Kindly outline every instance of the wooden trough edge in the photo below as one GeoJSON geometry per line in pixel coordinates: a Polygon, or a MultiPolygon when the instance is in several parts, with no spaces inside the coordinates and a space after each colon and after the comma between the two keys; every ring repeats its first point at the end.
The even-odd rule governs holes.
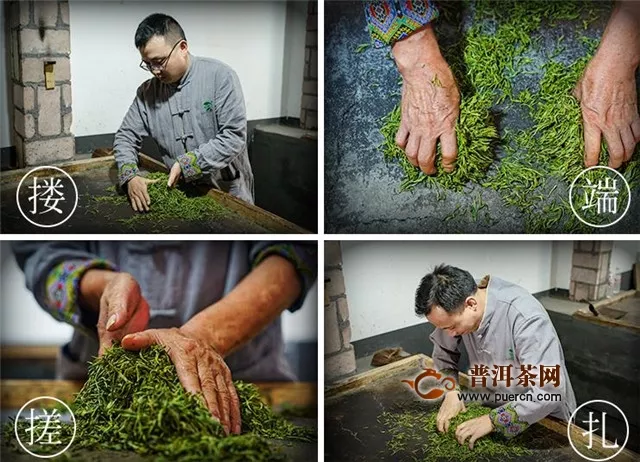
{"type": "MultiPolygon", "coordinates": [[[[298,234],[311,234],[311,232],[291,222],[268,211],[247,203],[223,191],[207,188],[207,194],[229,208],[248,218],[255,220],[260,225],[275,228],[270,232],[298,234]]],[[[89,159],[75,160],[56,164],[51,166],[59,168],[70,174],[111,166],[115,160],[113,156],[103,156],[89,159]]],[[[30,167],[21,169],[0,172],[0,185],[17,184],[31,170],[37,167],[30,167]]],[[[141,167],[154,171],[169,172],[164,164],[143,153],[139,153],[139,162],[141,167]]]]}
{"type": "MultiPolygon", "coordinates": [[[[2,409],[19,409],[30,400],[39,396],[51,396],[67,402],[72,401],[75,393],[79,392],[83,385],[84,381],[56,380],[28,380],[8,379],[0,381],[0,402],[2,409]]],[[[317,383],[311,382],[256,382],[255,384],[259,389],[264,401],[272,407],[278,407],[286,404],[303,407],[317,406],[317,383]]]]}
{"type": "MultiPolygon", "coordinates": [[[[380,379],[385,378],[403,370],[411,371],[419,368],[421,364],[428,368],[435,368],[432,358],[423,354],[415,354],[393,363],[370,370],[354,376],[349,377],[333,384],[325,387],[325,406],[334,402],[343,396],[354,392],[359,388],[380,379]]],[[[547,417],[537,422],[537,423],[554,432],[561,435],[567,435],[567,422],[551,417],[547,417]]],[[[626,448],[615,457],[616,462],[634,462],[640,460],[640,455],[626,448]]],[[[569,429],[573,441],[587,442],[586,438],[582,434],[585,430],[571,423],[569,429]]],[[[593,434],[593,451],[602,455],[610,455],[602,450],[602,438],[593,434]]],[[[462,386],[469,387],[471,383],[468,375],[461,372],[458,377],[462,386]]],[[[605,441],[611,446],[611,441],[605,441]]]]}

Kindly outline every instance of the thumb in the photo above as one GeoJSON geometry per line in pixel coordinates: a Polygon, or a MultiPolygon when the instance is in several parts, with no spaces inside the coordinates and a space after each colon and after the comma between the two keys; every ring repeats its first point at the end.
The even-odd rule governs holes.
{"type": "Polygon", "coordinates": [[[462,412],[466,412],[467,410],[466,406],[463,400],[462,402],[461,400],[462,404],[462,412]]]}
{"type": "Polygon", "coordinates": [[[145,331],[127,335],[123,338],[121,343],[122,347],[128,350],[137,351],[148,347],[154,344],[158,344],[160,343],[155,333],[155,329],[150,329],[145,331]]]}
{"type": "Polygon", "coordinates": [[[168,187],[172,187],[176,184],[181,172],[180,168],[178,163],[175,163],[173,167],[171,169],[168,181],[168,187]]]}
{"type": "Polygon", "coordinates": [[[125,326],[132,316],[135,309],[139,304],[141,296],[138,284],[133,278],[123,284],[119,289],[122,290],[118,296],[106,301],[107,304],[106,309],[107,314],[106,331],[113,332],[125,326]]]}

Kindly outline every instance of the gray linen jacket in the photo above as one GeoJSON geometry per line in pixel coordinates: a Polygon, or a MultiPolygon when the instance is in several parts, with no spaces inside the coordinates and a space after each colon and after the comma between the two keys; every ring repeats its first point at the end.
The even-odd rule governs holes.
{"type": "Polygon", "coordinates": [[[146,81],[138,88],[137,93],[114,138],[114,155],[118,166],[120,186],[138,174],[138,155],[144,136],[150,136],[155,140],[160,150],[163,161],[169,170],[177,160],[180,164],[186,182],[197,181],[211,185],[249,203],[254,203],[254,191],[253,176],[247,150],[247,124],[245,104],[241,86],[237,74],[227,65],[217,60],[190,55],[190,66],[180,81],[175,84],[167,84],[154,77],[146,81]]]}
{"type": "Polygon", "coordinates": [[[547,312],[537,299],[522,287],[495,277],[489,279],[487,301],[484,316],[477,331],[451,338],[444,330],[437,329],[429,336],[434,345],[433,358],[436,368],[459,370],[458,361],[460,357],[459,344],[463,343],[469,357],[470,366],[485,365],[492,371],[495,365],[502,366],[512,365],[512,382],[510,387],[506,387],[506,382],[499,380],[494,387],[491,372],[485,388],[479,391],[491,393],[491,399],[485,403],[491,406],[508,404],[502,400],[495,402],[498,393],[502,396],[509,394],[531,394],[534,401],[525,401],[519,400],[510,402],[520,419],[531,424],[551,415],[568,421],[576,406],[576,401],[565,363],[561,343],[547,312]],[[541,365],[548,366],[560,365],[560,382],[558,387],[547,384],[540,389],[540,374],[534,379],[535,386],[523,387],[516,386],[521,365],[534,365],[533,373],[539,374],[541,365]],[[561,394],[561,401],[551,401],[537,400],[538,393],[561,394]]]}

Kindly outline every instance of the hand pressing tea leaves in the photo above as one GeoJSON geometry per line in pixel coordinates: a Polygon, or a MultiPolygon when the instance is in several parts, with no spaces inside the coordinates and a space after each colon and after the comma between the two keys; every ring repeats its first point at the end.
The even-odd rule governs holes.
{"type": "MultiPolygon", "coordinates": [[[[455,172],[448,174],[439,167],[436,175],[428,176],[412,165],[394,141],[402,117],[399,103],[384,119],[380,131],[384,138],[380,148],[386,159],[398,162],[403,174],[400,190],[410,190],[422,183],[432,188],[439,199],[442,190],[459,191],[475,183],[498,192],[504,203],[517,208],[523,216],[526,232],[593,232],[592,228],[577,219],[566,200],[571,182],[584,170],[584,138],[580,105],[572,92],[598,46],[599,40],[583,35],[584,24],[590,24],[610,8],[609,4],[574,1],[559,2],[478,0],[466,3],[472,7],[463,12],[459,3],[442,4],[443,17],[459,28],[453,40],[443,34],[440,47],[458,82],[461,95],[460,115],[456,127],[459,154],[455,172]],[[496,126],[511,110],[515,110],[519,120],[517,129],[496,126]],[[558,25],[573,34],[555,34],[558,25]],[[567,42],[572,44],[572,53],[562,53],[567,42]],[[540,34],[543,25],[548,32],[540,34]]],[[[640,145],[637,145],[631,161],[620,169],[632,191],[640,187],[640,145]]],[[[470,214],[457,206],[455,211],[444,217],[444,222],[461,214],[467,220],[470,214]]],[[[599,165],[607,165],[608,157],[607,147],[603,142],[599,165]]],[[[627,193],[620,190],[621,202],[627,193]]],[[[591,215],[589,222],[598,222],[591,215]]]]}
{"type": "MultiPolygon", "coordinates": [[[[188,393],[181,385],[174,366],[164,348],[156,345],[138,352],[127,351],[116,344],[89,365],[89,377],[71,407],[77,422],[77,433],[71,449],[130,451],[143,455],[154,455],[183,460],[247,460],[256,461],[279,460],[283,457],[272,448],[267,439],[311,442],[315,440],[315,433],[312,429],[295,426],[276,414],[262,401],[256,385],[235,381],[241,408],[243,434],[226,436],[220,423],[212,417],[201,396],[188,393]]],[[[62,431],[69,435],[73,426],[64,426],[62,431]]],[[[21,430],[29,424],[25,421],[19,421],[21,430]]]]}
{"type": "MultiPolygon", "coordinates": [[[[151,200],[150,211],[146,213],[137,213],[132,217],[118,220],[133,229],[136,223],[144,221],[167,221],[172,220],[195,221],[204,221],[223,217],[227,212],[223,206],[210,196],[202,194],[194,185],[183,185],[173,188],[167,188],[168,175],[165,173],[155,172],[149,174],[146,178],[158,181],[148,184],[147,189],[151,200]]],[[[126,195],[117,195],[114,186],[107,190],[114,193],[113,195],[95,197],[94,201],[119,205],[129,203],[126,195]]]]}
{"type": "Polygon", "coordinates": [[[491,434],[476,441],[472,451],[468,445],[462,445],[455,439],[455,430],[460,423],[488,414],[490,408],[482,406],[476,403],[469,403],[466,411],[453,418],[447,433],[439,433],[436,422],[438,410],[427,413],[419,409],[414,409],[398,413],[385,412],[379,416],[378,421],[386,426],[386,432],[391,434],[392,438],[386,445],[391,454],[401,456],[405,453],[410,453],[417,460],[424,462],[435,462],[439,460],[470,461],[475,461],[484,457],[496,457],[507,458],[527,455],[533,452],[521,445],[519,436],[508,440],[496,434],[491,434]]]}

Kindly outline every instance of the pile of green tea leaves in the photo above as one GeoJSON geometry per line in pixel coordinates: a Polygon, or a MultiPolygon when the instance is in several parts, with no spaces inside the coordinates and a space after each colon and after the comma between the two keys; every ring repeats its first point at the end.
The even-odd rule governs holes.
{"type": "MultiPolygon", "coordinates": [[[[211,196],[205,195],[195,187],[190,185],[182,185],[172,188],[167,188],[168,173],[153,172],[145,177],[149,179],[158,181],[148,184],[147,188],[151,203],[149,212],[143,213],[137,213],[132,217],[118,220],[123,224],[133,229],[140,222],[165,222],[175,220],[196,222],[201,221],[209,221],[223,216],[229,212],[211,196]]],[[[97,203],[108,203],[117,205],[130,204],[127,194],[118,194],[115,187],[107,188],[108,195],[93,197],[97,203]]],[[[94,213],[101,213],[97,208],[94,213]]]]}
{"type": "MultiPolygon", "coordinates": [[[[584,145],[581,109],[572,92],[600,41],[586,36],[589,26],[611,8],[608,3],[570,0],[561,2],[508,0],[473,0],[464,2],[442,2],[441,17],[436,23],[436,29],[449,27],[441,22],[458,25],[456,34],[443,34],[440,47],[456,78],[461,94],[460,114],[456,129],[459,153],[455,172],[447,174],[440,165],[441,153],[438,145],[436,176],[427,176],[408,162],[404,153],[394,142],[401,118],[400,103],[382,119],[381,133],[385,137],[380,148],[387,160],[399,163],[403,172],[400,190],[410,190],[423,183],[434,189],[438,200],[446,199],[446,191],[460,192],[474,183],[498,192],[506,205],[514,206],[524,215],[526,232],[534,233],[562,229],[567,232],[593,231],[574,216],[567,199],[570,184],[583,169],[584,145]],[[497,121],[511,110],[527,123],[526,127],[500,127],[497,121]],[[544,37],[539,30],[558,28],[562,24],[573,36],[544,37]],[[566,53],[565,43],[570,41],[573,49],[582,49],[582,56],[566,53]],[[464,15],[473,15],[467,22],[463,20],[464,15]],[[446,36],[455,36],[454,43],[446,36]]],[[[630,162],[620,169],[632,191],[640,187],[640,144],[630,162]]],[[[479,210],[487,208],[479,194],[470,208],[475,222],[479,210]]],[[[597,214],[594,207],[584,215],[592,224],[606,220],[606,216],[597,214]]],[[[588,172],[595,185],[608,175],[604,170],[588,172]]],[[[623,209],[629,199],[626,189],[622,187],[618,201],[623,209]]],[[[608,154],[603,141],[599,165],[607,165],[608,154]]],[[[586,199],[574,194],[574,200],[580,208],[586,199]]],[[[455,210],[454,215],[459,216],[465,210],[455,210]]]]}
{"type": "Polygon", "coordinates": [[[524,447],[519,437],[507,440],[501,436],[493,433],[476,441],[472,451],[468,445],[462,445],[455,439],[455,431],[458,425],[468,420],[488,414],[491,409],[476,403],[469,403],[467,407],[467,411],[458,415],[451,421],[448,431],[441,434],[437,429],[436,419],[438,410],[427,413],[419,409],[409,410],[399,413],[385,412],[379,416],[378,421],[386,427],[386,433],[391,433],[391,440],[386,444],[391,455],[400,457],[409,454],[415,460],[426,462],[435,462],[439,460],[472,461],[490,457],[509,458],[531,454],[532,451],[524,447]]]}
{"type": "MultiPolygon", "coordinates": [[[[282,460],[283,456],[269,443],[268,439],[309,442],[316,440],[315,430],[294,425],[272,411],[262,400],[256,385],[238,381],[234,382],[241,404],[242,434],[225,436],[222,426],[208,411],[201,396],[186,392],[180,383],[174,366],[163,347],[153,346],[138,352],[127,351],[116,345],[89,365],[89,378],[70,406],[77,423],[77,431],[70,451],[89,450],[133,451],[140,454],[175,460],[256,461],[282,460]]],[[[63,425],[60,441],[68,441],[73,431],[72,425],[63,425]]],[[[13,439],[14,423],[5,425],[3,439],[13,439]]],[[[28,421],[20,420],[19,431],[26,431],[28,421]]],[[[53,452],[57,452],[60,448],[55,446],[53,452]]]]}

